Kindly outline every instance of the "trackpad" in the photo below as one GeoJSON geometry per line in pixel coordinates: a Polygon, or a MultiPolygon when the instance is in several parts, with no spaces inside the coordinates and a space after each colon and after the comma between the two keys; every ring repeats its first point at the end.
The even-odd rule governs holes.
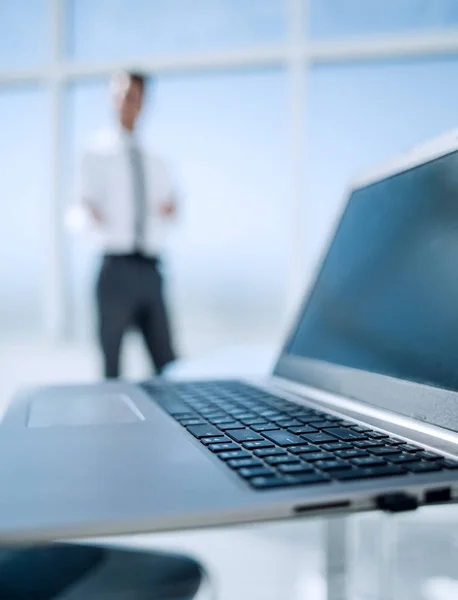
{"type": "Polygon", "coordinates": [[[129,423],[144,420],[143,415],[133,402],[127,395],[119,393],[87,392],[66,395],[64,391],[62,395],[43,398],[37,398],[31,402],[27,424],[28,427],[99,425],[119,423],[129,423]]]}

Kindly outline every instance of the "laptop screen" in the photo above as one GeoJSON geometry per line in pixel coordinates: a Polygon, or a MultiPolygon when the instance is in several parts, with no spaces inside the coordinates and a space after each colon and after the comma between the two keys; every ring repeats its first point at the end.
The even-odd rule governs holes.
{"type": "Polygon", "coordinates": [[[447,389],[458,391],[458,151],[353,191],[350,199],[312,292],[300,317],[295,331],[285,350],[288,354],[447,389]]]}

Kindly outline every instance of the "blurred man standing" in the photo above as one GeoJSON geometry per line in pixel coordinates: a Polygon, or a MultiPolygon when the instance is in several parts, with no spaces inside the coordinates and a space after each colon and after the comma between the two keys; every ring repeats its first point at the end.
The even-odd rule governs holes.
{"type": "Polygon", "coordinates": [[[102,235],[104,254],[102,266],[97,284],[98,334],[104,361],[104,373],[107,378],[119,377],[121,344],[125,333],[131,327],[138,329],[143,336],[147,349],[158,374],[175,358],[163,295],[159,260],[166,224],[176,213],[175,193],[171,178],[162,160],[157,156],[146,152],[140,145],[137,135],[137,126],[147,90],[145,77],[139,73],[121,72],[114,77],[112,87],[117,127],[98,139],[84,156],[82,168],[82,203],[93,224],[102,235]]]}

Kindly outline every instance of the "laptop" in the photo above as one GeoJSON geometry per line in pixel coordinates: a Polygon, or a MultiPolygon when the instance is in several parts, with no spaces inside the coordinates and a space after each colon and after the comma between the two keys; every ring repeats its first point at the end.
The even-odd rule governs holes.
{"type": "Polygon", "coordinates": [[[451,139],[436,140],[371,172],[354,183],[338,224],[271,376],[263,380],[169,381],[159,378],[137,384],[118,381],[30,390],[20,393],[6,414],[0,437],[0,487],[1,491],[0,540],[39,540],[174,530],[334,513],[345,514],[366,510],[405,511],[424,505],[453,502],[458,498],[458,135],[451,139]]]}

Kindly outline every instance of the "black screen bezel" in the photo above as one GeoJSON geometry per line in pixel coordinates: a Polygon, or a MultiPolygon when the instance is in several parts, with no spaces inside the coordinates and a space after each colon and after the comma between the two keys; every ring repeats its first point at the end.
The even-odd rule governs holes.
{"type": "Polygon", "coordinates": [[[444,156],[457,152],[456,147],[431,158],[398,170],[394,173],[351,189],[337,223],[328,248],[324,254],[319,267],[302,304],[274,369],[274,376],[287,379],[305,385],[318,388],[363,402],[374,408],[389,410],[401,415],[458,432],[458,391],[450,390],[426,384],[357,369],[323,361],[291,354],[288,350],[295,335],[302,316],[308,304],[334,238],[337,232],[352,195],[357,190],[372,185],[378,181],[390,178],[444,156]]]}

